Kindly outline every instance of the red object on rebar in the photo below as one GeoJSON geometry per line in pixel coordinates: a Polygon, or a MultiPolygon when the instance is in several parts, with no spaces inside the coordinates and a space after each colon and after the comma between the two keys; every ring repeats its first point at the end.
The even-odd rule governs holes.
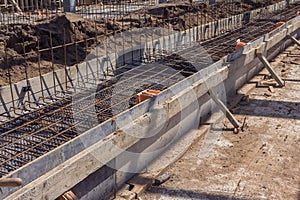
{"type": "Polygon", "coordinates": [[[137,94],[137,103],[140,103],[150,98],[159,94],[161,92],[157,90],[153,90],[149,89],[147,90],[145,90],[137,94]]]}
{"type": "Polygon", "coordinates": [[[300,11],[297,11],[296,14],[296,16],[300,16],[300,11]]]}
{"type": "Polygon", "coordinates": [[[283,21],[276,23],[275,26],[277,28],[285,24],[285,22],[281,22],[283,21]]]}
{"type": "Polygon", "coordinates": [[[247,43],[239,41],[241,40],[239,38],[236,42],[236,46],[235,49],[236,51],[247,45],[247,43]]]}

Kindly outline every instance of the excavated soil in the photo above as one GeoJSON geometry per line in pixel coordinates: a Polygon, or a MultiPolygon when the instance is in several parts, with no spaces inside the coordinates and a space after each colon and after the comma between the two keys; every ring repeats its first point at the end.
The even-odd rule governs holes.
{"type": "Polygon", "coordinates": [[[95,45],[104,40],[106,36],[132,29],[132,28],[153,27],[157,27],[170,28],[177,31],[181,31],[207,22],[243,12],[280,1],[274,0],[272,1],[263,1],[266,3],[254,3],[250,0],[243,3],[221,3],[211,6],[202,3],[192,4],[186,2],[178,3],[172,3],[154,6],[138,11],[118,19],[102,19],[94,21],[82,18],[81,16],[74,14],[59,14],[48,20],[41,21],[34,24],[22,24],[4,25],[0,26],[0,86],[10,84],[9,77],[13,83],[24,79],[34,77],[51,71],[51,70],[74,65],[83,61],[95,45]],[[64,44],[70,44],[65,48],[59,46],[64,44]],[[38,49],[43,50],[38,54],[38,49]],[[59,47],[52,50],[51,47],[59,47]],[[97,36],[98,40],[92,39],[97,36]]]}

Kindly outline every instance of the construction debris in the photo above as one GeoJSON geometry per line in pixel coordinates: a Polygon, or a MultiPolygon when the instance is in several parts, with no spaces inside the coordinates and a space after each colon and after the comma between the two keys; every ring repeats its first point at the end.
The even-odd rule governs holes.
{"type": "Polygon", "coordinates": [[[268,87],[270,92],[273,93],[275,93],[274,87],[272,86],[270,86],[268,87]]]}
{"type": "Polygon", "coordinates": [[[154,179],[154,183],[153,184],[154,186],[158,186],[164,183],[170,179],[171,178],[170,174],[166,173],[164,173],[154,179]]]}

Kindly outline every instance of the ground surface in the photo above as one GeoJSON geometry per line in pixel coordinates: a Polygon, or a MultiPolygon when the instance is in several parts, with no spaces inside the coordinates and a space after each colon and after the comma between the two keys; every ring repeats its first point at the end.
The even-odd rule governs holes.
{"type": "Polygon", "coordinates": [[[300,200],[300,194],[300,75],[300,63],[298,64],[300,57],[300,50],[290,48],[286,51],[289,52],[288,57],[284,58],[284,54],[280,55],[271,65],[278,66],[280,75],[286,79],[286,86],[283,88],[275,88],[274,94],[266,87],[257,87],[250,93],[249,102],[243,101],[234,109],[235,115],[242,123],[246,117],[245,130],[238,134],[234,134],[230,131],[226,131],[226,128],[232,127],[226,120],[219,124],[215,125],[213,129],[201,140],[193,145],[182,158],[166,169],[165,174],[170,174],[170,179],[166,182],[159,186],[152,186],[145,193],[140,196],[140,199],[162,200],[187,199],[289,199],[300,200]]]}

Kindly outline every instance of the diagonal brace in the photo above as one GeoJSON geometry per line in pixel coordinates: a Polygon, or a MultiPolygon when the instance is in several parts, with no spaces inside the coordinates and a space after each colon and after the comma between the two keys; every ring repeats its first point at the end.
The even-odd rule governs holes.
{"type": "Polygon", "coordinates": [[[294,37],[290,35],[287,35],[288,39],[289,37],[293,42],[299,46],[300,46],[300,42],[294,37]]]}
{"type": "Polygon", "coordinates": [[[208,93],[213,100],[217,105],[221,111],[225,114],[226,117],[231,123],[234,127],[235,128],[237,129],[242,126],[240,124],[234,116],[224,104],[212,91],[208,91],[208,93]]]}
{"type": "MultiPolygon", "coordinates": [[[[14,5],[17,10],[17,11],[22,13],[22,10],[20,8],[18,3],[14,0],[10,0],[13,5],[14,5]]],[[[7,1],[6,2],[7,4],[7,1]]]]}
{"type": "Polygon", "coordinates": [[[259,59],[263,64],[264,66],[269,72],[279,85],[282,87],[285,85],[284,81],[279,77],[281,76],[278,76],[266,58],[261,52],[257,52],[256,50],[256,54],[259,59]]]}

